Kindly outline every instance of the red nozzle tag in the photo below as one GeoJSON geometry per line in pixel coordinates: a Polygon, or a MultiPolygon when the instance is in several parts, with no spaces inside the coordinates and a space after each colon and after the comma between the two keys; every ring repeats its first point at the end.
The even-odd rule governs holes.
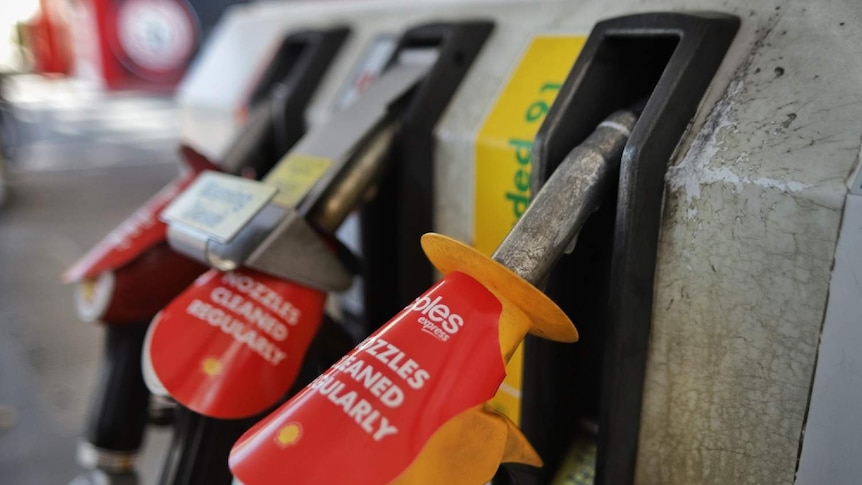
{"type": "Polygon", "coordinates": [[[216,418],[233,419],[246,417],[261,413],[284,397],[296,378],[307,350],[322,321],[325,293],[247,269],[223,273],[213,270],[206,272],[163,310],[153,324],[149,349],[152,368],[157,378],[172,397],[197,413],[216,418]]]}
{"type": "Polygon", "coordinates": [[[232,473],[246,485],[274,483],[324,483],[387,484],[402,473],[417,456],[431,436],[449,419],[491,398],[506,375],[497,336],[502,304],[474,278],[453,271],[290,400],[243,435],[232,450],[229,461],[232,473]]]}
{"type": "Polygon", "coordinates": [[[158,243],[166,241],[167,225],[158,218],[161,213],[173,199],[189,186],[199,173],[205,170],[220,170],[211,163],[188,147],[182,147],[181,153],[191,171],[176,178],[152,197],[132,215],[110,233],[64,273],[63,278],[66,282],[76,282],[86,279],[93,279],[103,272],[117,269],[127,264],[158,243]]]}
{"type": "Polygon", "coordinates": [[[195,175],[187,175],[174,180],[151,198],[131,216],[113,230],[62,276],[66,282],[74,282],[96,277],[101,273],[118,268],[130,262],[155,244],[166,240],[167,227],[158,217],[160,213],[193,179],[195,175]]]}
{"type": "Polygon", "coordinates": [[[79,283],[76,300],[79,318],[86,322],[98,321],[110,325],[115,325],[149,320],[207,269],[201,264],[173,251],[165,241],[153,245],[134,259],[115,271],[105,271],[95,279],[86,279],[79,283]]]}

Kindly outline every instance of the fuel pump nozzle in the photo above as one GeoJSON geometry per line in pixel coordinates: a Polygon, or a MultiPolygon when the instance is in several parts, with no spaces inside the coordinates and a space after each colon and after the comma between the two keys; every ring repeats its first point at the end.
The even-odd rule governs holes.
{"type": "Polygon", "coordinates": [[[223,271],[246,267],[326,291],[344,290],[351,285],[352,275],[334,256],[329,243],[320,238],[320,234],[331,236],[341,223],[373,186],[385,169],[386,152],[399,128],[398,116],[407,96],[430,69],[429,63],[405,63],[392,66],[354,103],[308,134],[272,170],[260,185],[274,191],[266,203],[237,223],[238,229],[223,235],[210,230],[189,216],[208,183],[214,183],[214,175],[205,174],[167,209],[163,216],[169,222],[168,239],[174,249],[223,271]]]}
{"type": "MultiPolygon", "coordinates": [[[[356,153],[347,160],[341,170],[332,174],[329,180],[324,180],[307,194],[297,208],[286,210],[284,218],[248,256],[243,264],[247,267],[323,290],[340,291],[348,288],[352,282],[352,274],[332,249],[331,244],[320,237],[331,237],[350,213],[375,186],[385,169],[388,159],[387,152],[399,126],[394,119],[388,119],[376,128],[370,137],[356,153]]],[[[210,248],[209,257],[212,262],[216,257],[217,250],[210,248]]]]}
{"type": "Polygon", "coordinates": [[[573,324],[559,307],[536,287],[571,244],[590,213],[597,209],[603,191],[609,183],[637,117],[633,111],[620,111],[605,119],[588,138],[568,155],[491,258],[449,237],[431,233],[422,236],[422,248],[432,263],[445,277],[306,388],[244,435],[232,449],[230,466],[237,478],[250,485],[290,479],[300,482],[340,483],[360,475],[366,483],[426,484],[439,483],[480,484],[489,481],[502,462],[518,462],[541,466],[541,459],[513,423],[484,403],[495,394],[505,374],[504,365],[527,333],[562,342],[575,342],[579,336],[573,324]],[[348,457],[361,448],[361,459],[346,459],[338,467],[322,466],[321,449],[329,456],[348,457]],[[387,387],[379,387],[361,376],[385,375],[387,387]]]}
{"type": "Polygon", "coordinates": [[[169,224],[168,239],[174,249],[214,267],[165,307],[150,327],[143,371],[148,386],[155,394],[168,394],[182,405],[201,415],[221,420],[253,417],[282,400],[299,374],[306,352],[322,321],[327,292],[348,289],[354,276],[334,234],[345,218],[374,190],[390,162],[389,148],[401,128],[404,111],[413,101],[413,94],[434,63],[426,57],[399,58],[356,100],[307,133],[261,182],[215,173],[204,173],[162,213],[169,224]],[[264,383],[249,387],[249,381],[264,383]]]}
{"type": "Polygon", "coordinates": [[[589,215],[598,209],[602,195],[610,181],[609,176],[616,173],[623,149],[637,118],[634,110],[623,110],[613,114],[600,123],[592,134],[568,154],[535,197],[523,215],[489,259],[474,249],[450,238],[437,234],[426,234],[422,239],[422,246],[434,266],[445,275],[453,271],[462,271],[476,278],[495,293],[499,293],[524,311],[526,317],[513,320],[511,325],[500,325],[500,340],[501,350],[507,361],[527,332],[556,341],[571,342],[577,341],[577,332],[566,315],[537,288],[543,281],[562,254],[571,249],[581,228],[589,215]]]}
{"type": "Polygon", "coordinates": [[[564,252],[570,252],[581,228],[588,217],[598,209],[612,174],[616,173],[623,149],[637,116],[633,111],[619,111],[606,118],[587,139],[568,154],[530,204],[524,214],[492,255],[492,259],[507,267],[529,283],[538,287],[564,252]]]}
{"type": "MultiPolygon", "coordinates": [[[[425,234],[421,245],[434,266],[443,274],[464,273],[474,278],[503,303],[498,330],[500,352],[507,363],[527,333],[562,342],[575,342],[578,338],[577,330],[562,310],[538,289],[560,257],[573,248],[579,232],[590,215],[598,209],[613,174],[617,173],[623,150],[638,116],[634,111],[625,110],[614,113],[599,124],[594,132],[568,154],[535,197],[525,212],[494,253],[490,259],[476,250],[453,239],[437,234],[425,234]]],[[[500,463],[517,462],[541,466],[541,460],[527,440],[509,420],[485,405],[460,414],[446,424],[429,440],[428,449],[438,453],[422,453],[396,483],[413,485],[423,483],[481,483],[492,476],[500,463]],[[483,454],[478,464],[475,456],[467,461],[451,453],[464,445],[465,430],[481,429],[483,434],[493,436],[498,443],[507,443],[501,455],[483,454]],[[477,419],[478,413],[486,416],[484,420],[477,419]]]]}

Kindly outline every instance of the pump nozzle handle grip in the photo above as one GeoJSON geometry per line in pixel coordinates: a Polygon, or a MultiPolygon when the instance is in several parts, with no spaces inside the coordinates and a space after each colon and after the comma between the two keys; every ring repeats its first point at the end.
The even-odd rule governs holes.
{"type": "Polygon", "coordinates": [[[135,454],[141,446],[148,419],[149,392],[143,380],[140,364],[144,339],[149,321],[129,324],[105,326],[104,352],[96,389],[93,394],[85,431],[85,441],[79,449],[79,460],[83,466],[114,472],[124,472],[132,468],[135,454]]]}

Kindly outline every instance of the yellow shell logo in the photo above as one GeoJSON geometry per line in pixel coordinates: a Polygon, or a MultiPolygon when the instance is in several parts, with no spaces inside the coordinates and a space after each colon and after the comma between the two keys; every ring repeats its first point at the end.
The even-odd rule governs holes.
{"type": "Polygon", "coordinates": [[[211,376],[217,375],[221,372],[222,366],[219,360],[212,357],[208,357],[203,360],[201,364],[203,372],[208,375],[211,376]]]}
{"type": "Polygon", "coordinates": [[[92,303],[95,297],[96,283],[97,280],[93,279],[86,279],[82,281],[81,280],[80,285],[81,295],[84,301],[88,303],[92,303]]]}
{"type": "Polygon", "coordinates": [[[277,442],[280,446],[285,447],[294,444],[299,441],[302,434],[302,426],[298,423],[294,422],[286,425],[280,429],[276,439],[277,442]]]}

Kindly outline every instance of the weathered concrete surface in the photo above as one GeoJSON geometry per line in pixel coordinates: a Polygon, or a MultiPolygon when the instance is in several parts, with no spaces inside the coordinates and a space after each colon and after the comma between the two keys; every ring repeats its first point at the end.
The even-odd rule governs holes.
{"type": "Polygon", "coordinates": [[[653,323],[643,405],[637,478],[639,483],[793,483],[800,446],[848,177],[856,165],[860,146],[862,95],[858,88],[862,65],[854,51],[861,42],[858,5],[851,1],[814,5],[796,0],[775,7],[775,13],[763,22],[749,56],[742,62],[726,92],[685,154],[669,171],[655,290],[653,323]]]}
{"type": "Polygon", "coordinates": [[[435,229],[467,242],[472,242],[474,191],[473,152],[475,135],[529,37],[538,33],[587,34],[597,20],[639,12],[710,10],[736,14],[743,24],[675,157],[670,162],[655,289],[654,316],[645,386],[636,477],[641,484],[756,483],[793,483],[796,470],[846,186],[845,182],[858,160],[862,115],[862,66],[857,47],[862,44],[862,13],[856,0],[826,2],[719,0],[609,0],[572,2],[518,18],[515,25],[503,20],[486,47],[498,55],[477,60],[437,130],[435,181],[437,189],[435,229]]]}

